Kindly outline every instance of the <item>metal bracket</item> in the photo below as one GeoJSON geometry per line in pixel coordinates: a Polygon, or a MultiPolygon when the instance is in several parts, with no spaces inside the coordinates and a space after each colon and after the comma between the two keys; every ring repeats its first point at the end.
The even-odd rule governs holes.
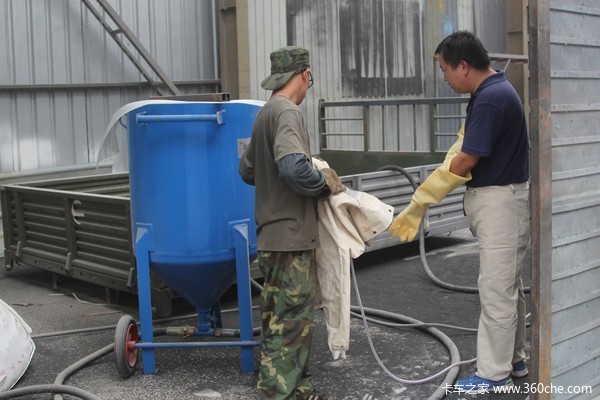
{"type": "Polygon", "coordinates": [[[17,246],[16,252],[16,256],[18,259],[21,258],[23,252],[24,242],[22,241],[18,241],[17,246]]]}
{"type": "Polygon", "coordinates": [[[246,239],[248,236],[248,226],[250,226],[250,220],[248,219],[242,219],[244,220],[239,220],[229,221],[228,224],[230,229],[229,229],[231,234],[230,237],[230,248],[235,248],[235,244],[236,226],[241,225],[245,225],[240,232],[246,239]]]}
{"type": "Polygon", "coordinates": [[[136,272],[136,270],[134,267],[130,267],[128,274],[128,278],[126,284],[126,286],[130,289],[132,289],[134,285],[134,281],[136,272]]]}
{"type": "Polygon", "coordinates": [[[74,200],[71,205],[71,213],[74,223],[80,227],[81,223],[77,218],[81,218],[85,217],[85,213],[80,211],[76,211],[76,206],[81,206],[82,204],[80,200],[74,200]]]}
{"type": "Polygon", "coordinates": [[[67,273],[71,274],[72,271],[71,266],[73,259],[73,253],[69,252],[67,255],[66,259],[65,268],[64,268],[67,273]]]}

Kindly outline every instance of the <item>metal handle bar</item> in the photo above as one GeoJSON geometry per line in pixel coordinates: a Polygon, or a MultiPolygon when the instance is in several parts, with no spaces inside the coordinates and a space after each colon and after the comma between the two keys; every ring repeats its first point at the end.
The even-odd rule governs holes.
{"type": "Polygon", "coordinates": [[[216,114],[192,114],[170,115],[148,115],[144,112],[145,113],[138,113],[136,116],[136,121],[139,125],[140,123],[159,122],[209,122],[216,121],[218,125],[223,124],[223,115],[224,111],[217,111],[216,114]]]}

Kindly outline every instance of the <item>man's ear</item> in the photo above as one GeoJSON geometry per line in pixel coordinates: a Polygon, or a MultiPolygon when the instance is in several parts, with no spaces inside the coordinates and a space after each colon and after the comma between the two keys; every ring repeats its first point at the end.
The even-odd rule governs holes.
{"type": "Polygon", "coordinates": [[[468,63],[466,61],[462,60],[459,63],[458,67],[462,69],[461,70],[463,74],[463,76],[467,76],[470,69],[470,67],[468,63]]]}

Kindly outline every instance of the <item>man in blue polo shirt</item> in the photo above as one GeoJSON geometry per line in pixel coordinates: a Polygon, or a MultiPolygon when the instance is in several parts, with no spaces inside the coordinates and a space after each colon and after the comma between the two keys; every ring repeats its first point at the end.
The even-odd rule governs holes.
{"type": "Polygon", "coordinates": [[[429,205],[437,203],[458,186],[466,181],[467,189],[464,201],[464,208],[472,229],[478,240],[480,255],[480,267],[478,285],[481,307],[477,340],[477,373],[456,381],[455,388],[470,392],[513,384],[511,377],[522,377],[528,374],[525,358],[525,302],[521,274],[530,234],[529,219],[529,151],[526,122],[522,102],[502,71],[491,70],[488,53],[480,41],[471,32],[459,31],[448,36],[439,44],[435,52],[446,81],[458,93],[471,93],[464,130],[464,138],[459,134],[459,140],[450,150],[445,162],[417,189],[409,206],[395,218],[390,229],[393,235],[404,241],[413,240],[417,234],[419,225],[429,205]]]}

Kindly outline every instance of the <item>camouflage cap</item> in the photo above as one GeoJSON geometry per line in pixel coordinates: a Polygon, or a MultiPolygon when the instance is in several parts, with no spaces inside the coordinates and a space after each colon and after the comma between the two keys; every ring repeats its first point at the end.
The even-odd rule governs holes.
{"type": "Polygon", "coordinates": [[[262,81],[261,86],[263,89],[270,90],[277,90],[287,83],[294,74],[305,70],[310,67],[309,60],[309,51],[303,48],[294,46],[288,46],[274,51],[270,54],[271,64],[271,75],[262,81]]]}

